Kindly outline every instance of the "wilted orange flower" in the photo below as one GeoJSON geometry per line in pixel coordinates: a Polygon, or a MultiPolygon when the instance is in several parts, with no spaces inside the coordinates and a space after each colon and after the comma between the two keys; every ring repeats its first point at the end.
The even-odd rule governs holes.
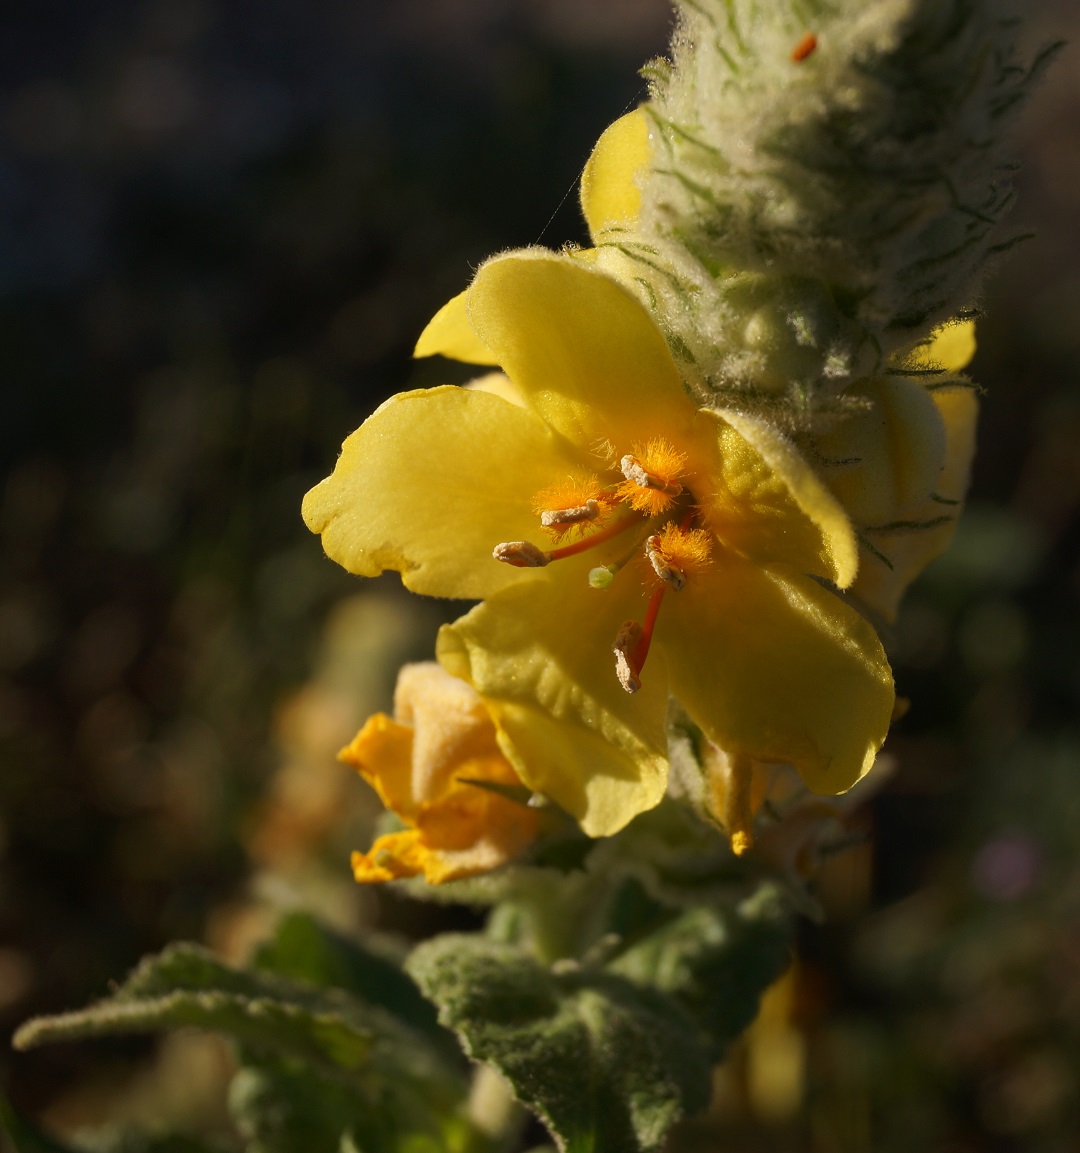
{"type": "Polygon", "coordinates": [[[383,713],[373,715],[339,757],[355,767],[375,789],[383,803],[400,817],[408,828],[379,837],[368,853],[354,852],[351,863],[357,881],[376,882],[421,875],[432,885],[489,871],[517,856],[541,831],[544,814],[526,806],[529,794],[497,745],[495,727],[478,692],[433,662],[406,666],[400,671],[395,696],[395,719],[383,713]]]}

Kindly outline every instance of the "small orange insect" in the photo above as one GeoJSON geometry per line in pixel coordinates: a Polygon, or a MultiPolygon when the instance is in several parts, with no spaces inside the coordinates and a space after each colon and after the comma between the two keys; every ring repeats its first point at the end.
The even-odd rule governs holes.
{"type": "Polygon", "coordinates": [[[791,60],[796,63],[801,62],[810,56],[815,50],[817,46],[817,38],[814,33],[808,32],[802,38],[791,53],[791,60]]]}

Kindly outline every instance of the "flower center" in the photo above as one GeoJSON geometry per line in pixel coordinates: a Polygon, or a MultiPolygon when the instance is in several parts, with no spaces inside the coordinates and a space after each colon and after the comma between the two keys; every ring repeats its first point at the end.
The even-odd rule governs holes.
{"type": "Polygon", "coordinates": [[[568,541],[546,550],[528,540],[499,543],[493,550],[493,558],[516,567],[543,567],[552,562],[590,550],[634,529],[634,542],[620,560],[593,568],[588,576],[591,588],[607,589],[632,557],[642,557],[649,597],[641,622],[630,620],[622,625],[613,644],[616,677],[628,693],[637,692],[663,597],[669,588],[680,593],[690,579],[710,565],[713,536],[704,528],[692,527],[700,515],[685,481],[687,456],[664,438],[655,438],[620,457],[618,470],[622,477],[609,483],[594,473],[572,473],[539,491],[533,501],[533,510],[554,542],[568,541]]]}

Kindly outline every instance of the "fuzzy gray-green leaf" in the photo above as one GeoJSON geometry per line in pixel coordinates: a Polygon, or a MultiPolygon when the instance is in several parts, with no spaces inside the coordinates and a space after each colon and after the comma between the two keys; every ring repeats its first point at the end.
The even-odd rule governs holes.
{"type": "Polygon", "coordinates": [[[269,974],[240,970],[224,964],[205,949],[192,944],[178,944],[142,961],[114,995],[82,1010],[29,1021],[14,1035],[17,1048],[112,1034],[194,1026],[223,1032],[256,1051],[273,1052],[301,1061],[331,1077],[350,1082],[374,1092],[379,1085],[391,1081],[412,1085],[418,1092],[447,1100],[460,1090],[460,1076],[424,1037],[377,1006],[366,1004],[340,989],[324,989],[269,974]]]}
{"type": "Polygon", "coordinates": [[[221,1031],[247,1044],[290,1052],[329,1070],[355,1071],[366,1064],[376,1039],[375,1029],[365,1020],[363,1010],[342,994],[326,994],[321,997],[226,966],[197,946],[178,945],[142,963],[114,996],[81,1010],[30,1020],[14,1035],[15,1047],[25,1049],[48,1043],[121,1033],[153,1031],[166,1028],[197,1027],[221,1031]]]}
{"type": "Polygon", "coordinates": [[[637,984],[659,990],[673,998],[699,1028],[714,1061],[722,1058],[726,1049],[755,1018],[761,993],[784,971],[790,962],[791,926],[775,891],[766,887],[735,908],[697,907],[685,912],[616,957],[607,967],[637,984]]]}
{"type": "Polygon", "coordinates": [[[348,938],[327,928],[306,913],[295,911],[282,918],[272,939],[258,949],[254,958],[254,966],[263,972],[324,987],[335,987],[371,1004],[378,1005],[406,1024],[434,1036],[442,1047],[453,1046],[452,1038],[437,1026],[435,1011],[403,969],[406,946],[388,938],[365,935],[363,942],[348,938]]]}
{"type": "Polygon", "coordinates": [[[469,1054],[496,1067],[509,1081],[520,1100],[540,1115],[565,1153],[639,1153],[660,1148],[667,1130],[683,1115],[700,1110],[708,1100],[710,1060],[696,1030],[672,999],[611,973],[568,965],[547,969],[519,948],[474,936],[448,935],[422,944],[414,952],[407,967],[423,990],[440,1007],[440,1020],[457,1032],[469,1054]]]}

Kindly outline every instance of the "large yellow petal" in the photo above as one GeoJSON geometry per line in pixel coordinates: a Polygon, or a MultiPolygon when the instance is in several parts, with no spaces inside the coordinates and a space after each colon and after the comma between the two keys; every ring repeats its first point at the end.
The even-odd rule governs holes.
{"type": "Polygon", "coordinates": [[[844,589],[854,581],[858,566],[858,544],[849,516],[794,445],[775,429],[760,419],[726,410],[716,415],[720,448],[719,485],[712,494],[697,494],[700,501],[708,499],[707,517],[725,543],[760,563],[785,562],[802,571],[825,577],[844,589]]]}
{"type": "Polygon", "coordinates": [[[633,444],[664,435],[678,445],[686,433],[695,412],[662,334],[639,301],[612,279],[582,262],[541,249],[528,249],[494,258],[481,267],[468,294],[470,315],[478,334],[523,395],[525,403],[567,439],[584,448],[612,447],[617,455],[631,451],[633,444]]]}
{"type": "Polygon", "coordinates": [[[466,302],[466,292],[462,292],[453,298],[438,311],[421,334],[414,349],[413,356],[419,358],[435,355],[441,355],[447,358],[479,365],[495,365],[499,363],[478,337],[469,320],[466,302]]]}
{"type": "Polygon", "coordinates": [[[636,179],[638,173],[649,166],[651,159],[651,146],[648,120],[642,110],[638,109],[618,119],[602,133],[583,171],[580,190],[582,208],[594,242],[598,242],[601,232],[611,227],[632,227],[636,222],[641,208],[641,191],[636,179]]]}
{"type": "Polygon", "coordinates": [[[449,671],[468,680],[481,692],[499,730],[502,747],[527,786],[552,798],[576,818],[591,836],[611,835],[641,812],[659,803],[666,785],[666,677],[663,655],[650,656],[638,694],[627,696],[616,678],[612,642],[627,617],[640,619],[645,604],[639,584],[627,573],[607,591],[591,590],[586,583],[587,564],[567,561],[558,578],[505,590],[440,632],[436,655],[449,671]]]}
{"type": "Polygon", "coordinates": [[[810,577],[755,566],[735,557],[723,556],[679,593],[668,594],[661,609],[655,641],[667,652],[671,690],[711,740],[729,753],[762,761],[791,763],[814,792],[835,793],[848,789],[869,769],[887,732],[895,698],[891,672],[877,635],[864,618],[810,577]]]}
{"type": "Polygon", "coordinates": [[[907,517],[935,491],[946,456],[946,429],[932,394],[914,380],[901,377],[874,378],[849,394],[865,401],[868,407],[851,415],[830,432],[818,438],[816,446],[827,463],[829,481],[834,492],[860,527],[884,525],[907,517]]]}
{"type": "Polygon", "coordinates": [[[928,564],[944,552],[951,541],[967,490],[975,446],[978,400],[974,389],[962,387],[936,389],[930,394],[939,413],[945,430],[946,450],[933,495],[913,510],[905,522],[892,530],[867,532],[867,537],[881,555],[867,557],[852,591],[862,603],[888,621],[894,621],[904,592],[928,564]]]}
{"type": "Polygon", "coordinates": [[[325,552],[333,559],[357,575],[374,576],[389,568],[400,572],[405,586],[419,593],[458,598],[481,598],[537,572],[513,568],[492,559],[491,550],[498,542],[536,537],[540,529],[531,507],[535,493],[581,465],[581,458],[529,411],[488,392],[448,386],[395,395],[346,440],[332,475],[309,491],[302,506],[307,527],[322,535],[325,552]]]}

